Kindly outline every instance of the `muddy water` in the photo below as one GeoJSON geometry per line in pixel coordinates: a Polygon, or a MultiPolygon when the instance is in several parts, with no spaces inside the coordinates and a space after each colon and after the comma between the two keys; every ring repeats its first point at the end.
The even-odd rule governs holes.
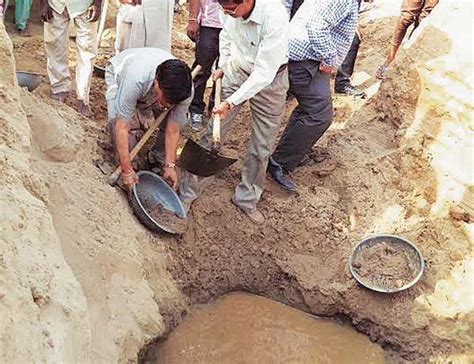
{"type": "Polygon", "coordinates": [[[348,363],[354,364],[383,363],[383,350],[363,335],[350,328],[326,319],[318,319],[274,301],[252,295],[241,293],[234,293],[225,296],[212,305],[197,310],[182,322],[161,345],[157,352],[159,364],[205,363],[240,363],[329,363],[333,364],[348,363]]]}

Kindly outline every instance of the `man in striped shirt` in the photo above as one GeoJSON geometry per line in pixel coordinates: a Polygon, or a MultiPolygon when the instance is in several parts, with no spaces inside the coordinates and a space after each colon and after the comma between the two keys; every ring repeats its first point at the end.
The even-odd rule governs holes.
{"type": "Polygon", "coordinates": [[[290,22],[289,49],[289,68],[290,92],[296,97],[298,104],[291,115],[286,128],[275,151],[270,159],[268,169],[274,180],[283,188],[290,191],[296,191],[296,185],[290,178],[288,173],[295,170],[332,122],[333,112],[330,84],[330,78],[336,74],[338,68],[344,60],[354,38],[358,16],[358,0],[305,0],[290,22]]]}

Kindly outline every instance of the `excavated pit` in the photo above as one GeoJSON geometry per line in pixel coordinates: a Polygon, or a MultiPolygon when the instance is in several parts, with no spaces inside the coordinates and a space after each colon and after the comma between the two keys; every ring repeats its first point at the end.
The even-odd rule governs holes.
{"type": "MultiPolygon", "coordinates": [[[[468,18],[469,10],[442,2],[425,31],[419,30],[409,50],[403,50],[380,89],[371,77],[383,59],[398,8],[363,21],[365,37],[356,68],[358,83],[371,92],[367,101],[335,97],[335,122],[313,153],[318,161],[298,170],[294,177],[300,188],[298,195],[288,195],[268,180],[260,206],[267,222],[261,227],[254,226],[229,202],[238,179],[249,133],[249,109],[243,109],[230,136],[229,145],[241,157],[237,163],[216,178],[192,208],[187,232],[180,238],[150,234],[137,224],[123,196],[109,187],[93,163],[111,159],[104,127],[105,118],[104,83],[94,78],[92,92],[94,119],[86,122],[69,109],[49,100],[49,87],[44,83],[32,96],[24,91],[3,97],[0,102],[25,111],[10,125],[31,128],[31,146],[18,148],[30,166],[16,178],[5,176],[5,186],[18,180],[45,206],[43,216],[51,216],[51,234],[45,237],[36,232],[39,241],[57,241],[54,249],[68,275],[51,272],[52,263],[37,263],[17,287],[36,285],[32,312],[41,312],[35,316],[26,310],[17,313],[19,322],[33,322],[28,329],[45,349],[29,354],[49,358],[63,340],[43,334],[46,326],[58,320],[49,307],[59,299],[55,287],[71,278],[74,295],[64,295],[62,321],[78,334],[73,339],[83,362],[107,359],[120,362],[152,360],[156,347],[196,304],[211,302],[227,292],[242,291],[258,294],[315,315],[335,317],[350,324],[394,354],[398,361],[426,362],[431,358],[443,361],[454,356],[467,363],[473,351],[473,307],[467,287],[474,277],[472,237],[472,181],[469,174],[469,141],[472,106],[472,89],[463,80],[468,80],[472,64],[466,61],[469,50],[454,37],[465,32],[460,21],[452,20],[462,15],[468,18]],[[427,262],[426,274],[417,286],[405,292],[389,295],[377,294],[361,288],[351,277],[346,263],[352,247],[366,235],[379,232],[403,235],[418,245],[427,262]],[[37,274],[41,265],[46,273],[37,274]],[[450,65],[457,61],[455,73],[450,65]]],[[[37,35],[29,39],[13,38],[17,69],[41,72],[45,65],[39,24],[32,25],[37,35]]],[[[192,46],[185,39],[185,16],[177,17],[174,52],[188,61],[192,60],[192,46]]],[[[9,173],[25,168],[26,162],[15,162],[9,173]]],[[[17,146],[6,132],[5,145],[17,146]]],[[[62,361],[75,357],[66,349],[62,361]]],[[[12,232],[10,245],[18,240],[12,232]]],[[[6,115],[1,122],[10,127],[6,115]]],[[[49,256],[45,250],[36,256],[49,256]]]]}

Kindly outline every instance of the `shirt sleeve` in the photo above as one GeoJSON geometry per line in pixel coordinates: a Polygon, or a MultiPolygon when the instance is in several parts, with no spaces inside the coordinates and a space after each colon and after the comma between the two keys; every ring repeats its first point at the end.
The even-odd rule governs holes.
{"type": "Polygon", "coordinates": [[[278,70],[283,64],[287,63],[288,57],[288,42],[289,22],[288,15],[283,7],[273,10],[271,21],[264,22],[264,29],[262,29],[261,40],[254,65],[254,69],[246,80],[235,93],[226,100],[234,105],[238,105],[254,96],[270,84],[275,77],[278,70]]]}
{"type": "Polygon", "coordinates": [[[314,51],[318,58],[328,65],[337,67],[339,65],[337,48],[333,41],[331,33],[333,28],[337,26],[349,13],[351,8],[351,1],[345,0],[326,0],[316,12],[312,19],[306,26],[308,33],[309,40],[314,51]]]}
{"type": "Polygon", "coordinates": [[[135,77],[127,77],[127,74],[125,74],[118,86],[116,101],[117,109],[117,117],[130,122],[134,115],[136,110],[137,102],[142,96],[143,92],[139,84],[135,81],[135,77]]]}

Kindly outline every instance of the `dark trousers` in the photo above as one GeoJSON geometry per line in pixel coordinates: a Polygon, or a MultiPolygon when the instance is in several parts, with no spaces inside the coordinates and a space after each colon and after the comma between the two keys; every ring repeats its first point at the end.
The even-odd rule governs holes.
{"type": "Polygon", "coordinates": [[[295,62],[290,61],[288,65],[289,69],[290,91],[296,98],[298,102],[297,106],[293,111],[284,132],[272,157],[288,171],[293,171],[329,127],[333,118],[333,110],[330,86],[330,76],[319,71],[319,62],[310,60],[295,62]]]}
{"type": "Polygon", "coordinates": [[[342,64],[338,69],[335,81],[335,90],[341,89],[345,86],[350,83],[350,77],[352,76],[360,44],[360,39],[357,33],[356,33],[350,48],[342,64]]]}
{"type": "MultiPolygon", "coordinates": [[[[206,105],[204,101],[204,95],[207,82],[212,72],[212,66],[218,57],[219,55],[219,34],[222,29],[201,26],[200,28],[199,37],[196,46],[195,61],[192,67],[196,67],[198,65],[202,65],[202,71],[195,77],[194,82],[195,94],[190,106],[190,112],[203,114],[206,105]]],[[[208,109],[212,111],[214,100],[214,88],[209,103],[208,109]]]]}

